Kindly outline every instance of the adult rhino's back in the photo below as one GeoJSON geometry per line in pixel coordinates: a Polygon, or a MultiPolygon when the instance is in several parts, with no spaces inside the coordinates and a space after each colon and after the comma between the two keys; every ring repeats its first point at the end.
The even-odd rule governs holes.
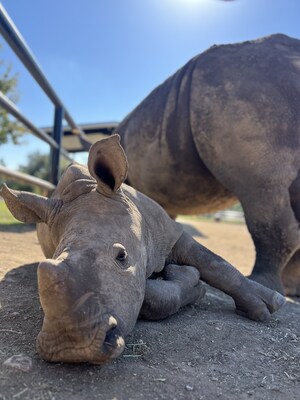
{"type": "Polygon", "coordinates": [[[196,146],[200,156],[211,172],[239,197],[240,180],[250,179],[255,170],[255,179],[262,181],[269,175],[282,175],[282,164],[299,163],[298,149],[300,142],[300,41],[283,35],[275,35],[256,41],[214,48],[199,57],[193,76],[190,102],[191,124],[196,146]],[[240,178],[228,179],[234,175],[240,178]]]}
{"type": "Polygon", "coordinates": [[[156,200],[171,214],[203,212],[224,207],[235,200],[235,196],[239,196],[239,182],[250,177],[254,168],[259,180],[261,174],[276,173],[273,163],[268,158],[272,152],[281,163],[299,162],[296,150],[299,146],[300,124],[300,41],[278,34],[263,39],[230,45],[215,46],[191,60],[150,94],[117,128],[129,160],[129,183],[156,200]]]}

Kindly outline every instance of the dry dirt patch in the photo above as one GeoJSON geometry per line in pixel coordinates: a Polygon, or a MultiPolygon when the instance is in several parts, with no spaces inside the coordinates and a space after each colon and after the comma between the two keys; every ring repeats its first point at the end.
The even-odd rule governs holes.
{"type": "MultiPolygon", "coordinates": [[[[232,300],[221,292],[209,288],[205,299],[193,306],[185,308],[173,317],[161,322],[138,321],[134,331],[127,339],[128,345],[124,355],[110,365],[102,366],[50,364],[43,361],[36,355],[35,340],[42,322],[42,314],[38,299],[36,277],[37,261],[43,257],[36,239],[36,234],[32,227],[19,227],[14,231],[0,230],[0,272],[2,280],[0,286],[0,399],[116,399],[120,400],[141,399],[292,399],[300,398],[300,303],[290,302],[267,323],[256,323],[235,314],[232,300]],[[32,359],[32,368],[26,373],[6,366],[2,363],[11,356],[22,353],[32,359]]],[[[238,267],[245,273],[249,273],[254,257],[254,249],[245,226],[208,222],[197,222],[188,227],[204,245],[217,252],[238,267]]]]}

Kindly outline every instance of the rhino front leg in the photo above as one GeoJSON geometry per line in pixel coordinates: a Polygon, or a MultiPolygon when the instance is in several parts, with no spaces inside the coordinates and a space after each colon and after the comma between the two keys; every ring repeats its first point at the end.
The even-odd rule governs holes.
{"type": "Polygon", "coordinates": [[[188,264],[194,266],[199,270],[202,280],[214,287],[223,291],[234,299],[237,313],[241,314],[251,319],[259,321],[267,320],[270,316],[270,314],[276,311],[285,303],[285,299],[282,295],[255,282],[246,278],[237,270],[231,265],[223,259],[210,251],[200,244],[184,232],[173,248],[171,255],[172,259],[179,264],[188,264]]]}
{"type": "Polygon", "coordinates": [[[203,285],[199,280],[200,276],[199,271],[192,266],[168,264],[163,271],[163,279],[147,279],[145,297],[140,313],[139,317],[143,319],[154,320],[158,320],[163,319],[177,312],[183,306],[194,303],[198,300],[203,297],[205,293],[205,289],[203,285]]]}

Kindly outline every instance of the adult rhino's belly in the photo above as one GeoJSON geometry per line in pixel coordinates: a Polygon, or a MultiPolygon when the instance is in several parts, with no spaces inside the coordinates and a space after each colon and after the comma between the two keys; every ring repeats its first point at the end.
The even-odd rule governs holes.
{"type": "Polygon", "coordinates": [[[209,173],[187,173],[183,171],[176,171],[171,173],[167,169],[163,170],[158,174],[153,174],[150,170],[142,176],[133,173],[128,176],[128,183],[136,189],[147,195],[156,201],[172,216],[183,214],[187,215],[208,213],[227,208],[238,201],[236,197],[230,192],[209,173]]]}
{"type": "Polygon", "coordinates": [[[172,216],[180,214],[197,214],[211,212],[226,208],[237,201],[235,196],[226,189],[212,174],[200,158],[191,136],[187,134],[184,136],[185,140],[181,141],[175,136],[168,135],[165,133],[161,133],[160,141],[154,140],[145,146],[143,140],[135,140],[131,137],[128,138],[125,148],[129,164],[128,179],[128,183],[136,189],[147,195],[156,201],[172,216]]]}
{"type": "Polygon", "coordinates": [[[165,204],[157,200],[165,209],[170,215],[186,214],[186,215],[210,213],[227,208],[237,202],[237,198],[224,187],[215,180],[213,181],[200,181],[196,187],[190,187],[190,189],[185,192],[177,192],[174,196],[170,195],[167,202],[165,204]]]}

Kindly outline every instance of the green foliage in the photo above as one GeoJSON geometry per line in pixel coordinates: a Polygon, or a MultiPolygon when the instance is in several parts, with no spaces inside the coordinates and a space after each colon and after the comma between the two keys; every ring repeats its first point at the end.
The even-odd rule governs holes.
{"type": "Polygon", "coordinates": [[[45,154],[41,154],[40,152],[36,151],[37,152],[30,153],[28,156],[28,161],[26,165],[23,165],[19,166],[19,171],[39,178],[45,180],[49,181],[50,177],[49,155],[45,154]]]}
{"type": "Polygon", "coordinates": [[[6,206],[6,205],[4,201],[0,196],[0,224],[3,225],[9,225],[19,223],[21,223],[15,219],[10,212],[6,206]]]}
{"type": "MultiPolygon", "coordinates": [[[[28,154],[28,161],[26,165],[19,166],[19,171],[39,178],[48,181],[50,180],[50,158],[48,154],[42,154],[38,151],[28,154]]],[[[60,163],[60,168],[62,172],[69,164],[69,162],[63,158],[61,158],[60,163]]]]}
{"type": "MultiPolygon", "coordinates": [[[[23,126],[17,121],[12,120],[7,112],[4,108],[0,107],[0,145],[6,143],[10,138],[15,144],[19,143],[18,139],[22,134],[25,131],[23,126]]],[[[12,102],[16,103],[18,100],[17,86],[18,82],[18,77],[16,74],[12,74],[12,66],[0,61],[0,88],[1,92],[9,98],[12,102]]],[[[0,49],[1,51],[1,44],[0,49]]]]}
{"type": "MultiPolygon", "coordinates": [[[[28,155],[28,164],[19,167],[19,171],[34,176],[38,177],[45,180],[49,180],[49,156],[40,154],[39,151],[28,155]]],[[[0,187],[4,182],[12,189],[40,193],[42,191],[38,188],[33,188],[30,184],[22,183],[12,180],[0,178],[0,187]]]]}
{"type": "MultiPolygon", "coordinates": [[[[48,181],[50,180],[50,158],[48,154],[42,154],[37,151],[32,153],[28,154],[27,164],[19,166],[18,170],[23,173],[48,181]]],[[[4,179],[0,177],[0,187],[4,182],[11,188],[17,190],[27,191],[45,195],[45,192],[41,188],[24,183],[17,182],[13,180],[4,179]]],[[[60,164],[62,173],[69,164],[70,163],[66,160],[61,157],[60,164]]]]}
{"type": "MultiPolygon", "coordinates": [[[[28,160],[26,165],[19,166],[19,171],[27,174],[50,182],[50,158],[48,154],[42,154],[38,151],[28,154],[28,160]]],[[[22,184],[14,182],[12,187],[19,190],[32,191],[39,194],[43,193],[42,189],[25,184],[22,184]]],[[[69,164],[69,162],[62,157],[60,160],[60,169],[62,173],[69,164]]]]}

